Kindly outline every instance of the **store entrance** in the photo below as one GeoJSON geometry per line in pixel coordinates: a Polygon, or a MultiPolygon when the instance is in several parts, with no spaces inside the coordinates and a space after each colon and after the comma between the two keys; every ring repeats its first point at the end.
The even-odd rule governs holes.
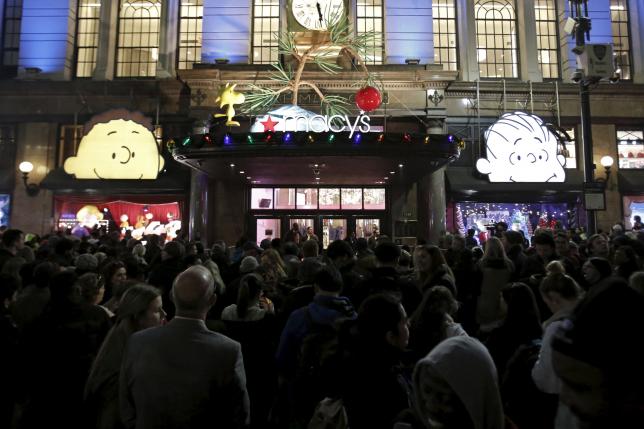
{"type": "Polygon", "coordinates": [[[322,246],[325,250],[331,242],[337,240],[343,240],[348,237],[369,239],[380,235],[384,219],[379,216],[373,216],[337,214],[329,214],[310,216],[304,216],[300,214],[285,214],[277,216],[253,216],[254,226],[250,229],[255,231],[258,245],[265,239],[271,240],[275,238],[287,239],[290,231],[296,223],[300,234],[303,241],[311,234],[321,241],[322,246]]]}

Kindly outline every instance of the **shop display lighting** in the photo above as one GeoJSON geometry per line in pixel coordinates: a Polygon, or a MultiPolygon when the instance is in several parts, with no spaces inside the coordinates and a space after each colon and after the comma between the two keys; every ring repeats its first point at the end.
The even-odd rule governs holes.
{"type": "Polygon", "coordinates": [[[359,132],[358,132],[354,134],[353,139],[353,143],[356,144],[356,145],[361,143],[362,139],[362,134],[359,132]]]}

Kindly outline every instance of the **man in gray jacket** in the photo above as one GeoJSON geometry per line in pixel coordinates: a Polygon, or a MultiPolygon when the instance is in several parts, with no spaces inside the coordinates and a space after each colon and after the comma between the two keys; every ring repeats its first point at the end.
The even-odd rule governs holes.
{"type": "Polygon", "coordinates": [[[176,317],[165,326],[143,330],[133,335],[128,342],[120,375],[120,398],[121,416],[126,428],[146,429],[151,428],[243,428],[249,424],[249,402],[240,344],[222,335],[209,331],[204,322],[209,309],[213,306],[217,298],[212,277],[209,271],[201,266],[192,266],[178,275],[173,284],[172,295],[176,308],[176,317]]]}

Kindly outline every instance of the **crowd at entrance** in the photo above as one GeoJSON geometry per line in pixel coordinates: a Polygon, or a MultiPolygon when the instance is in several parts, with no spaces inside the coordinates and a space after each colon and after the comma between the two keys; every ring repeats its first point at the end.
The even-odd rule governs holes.
{"type": "Polygon", "coordinates": [[[66,427],[71,428],[206,428],[308,428],[330,420],[335,427],[371,428],[573,428],[636,427],[644,418],[644,342],[641,335],[644,324],[644,232],[616,230],[585,237],[559,230],[539,229],[529,238],[500,224],[483,248],[474,240],[458,235],[445,234],[437,244],[418,239],[417,247],[399,246],[385,235],[331,240],[325,249],[314,232],[295,224],[282,238],[259,242],[242,236],[234,247],[218,240],[209,249],[180,235],[167,243],[152,235],[141,241],[96,229],[82,237],[61,233],[37,237],[12,228],[2,230],[0,256],[0,327],[2,382],[0,389],[0,426],[10,428],[66,427]]]}

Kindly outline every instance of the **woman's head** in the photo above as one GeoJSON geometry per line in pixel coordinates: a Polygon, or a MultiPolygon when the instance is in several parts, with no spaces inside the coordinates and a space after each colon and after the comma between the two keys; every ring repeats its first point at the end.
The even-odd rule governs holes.
{"type": "Polygon", "coordinates": [[[252,273],[246,275],[241,279],[239,289],[237,301],[237,314],[240,319],[243,319],[247,314],[249,306],[258,303],[264,284],[261,276],[257,274],[252,273]]]}
{"type": "Polygon", "coordinates": [[[531,337],[541,337],[542,331],[541,327],[540,314],[536,302],[534,294],[530,288],[525,283],[514,283],[510,286],[502,289],[502,295],[507,307],[507,314],[505,320],[504,325],[523,335],[527,335],[531,337]]]}
{"type": "Polygon", "coordinates": [[[632,246],[628,245],[623,245],[618,247],[615,251],[614,258],[615,265],[620,266],[618,265],[623,265],[628,263],[637,264],[639,263],[639,259],[635,251],[632,246]]]}
{"type": "Polygon", "coordinates": [[[368,344],[375,346],[389,345],[398,349],[403,350],[407,347],[409,336],[408,322],[406,313],[399,300],[392,296],[387,294],[377,294],[366,299],[361,306],[358,315],[358,329],[361,337],[368,344]]]}
{"type": "Polygon", "coordinates": [[[140,243],[137,243],[132,249],[132,254],[137,257],[141,258],[144,257],[145,253],[146,253],[146,249],[144,245],[140,243]]]}
{"type": "Polygon", "coordinates": [[[592,257],[585,262],[582,267],[582,273],[585,280],[591,285],[593,285],[608,277],[612,274],[612,269],[609,261],[603,258],[599,257],[592,257]]]}
{"type": "Polygon", "coordinates": [[[506,259],[506,254],[503,245],[500,239],[496,237],[490,237],[485,244],[485,248],[483,258],[486,259],[506,259]]]}
{"type": "Polygon", "coordinates": [[[261,258],[261,264],[266,267],[273,268],[279,267],[283,270],[285,269],[285,265],[279,253],[274,249],[267,249],[262,253],[261,258]]]}
{"type": "Polygon", "coordinates": [[[414,252],[414,266],[417,272],[430,274],[436,271],[442,265],[446,263],[443,255],[439,247],[434,245],[420,245],[422,246],[417,246],[414,252]]]}
{"type": "Polygon", "coordinates": [[[96,305],[100,303],[103,299],[105,288],[105,284],[102,277],[94,273],[85,273],[78,278],[77,282],[80,287],[81,294],[83,301],[89,304],[96,305]]]}
{"type": "Polygon", "coordinates": [[[144,329],[161,325],[165,319],[165,313],[162,307],[162,301],[160,291],[155,287],[143,284],[136,284],[128,289],[121,298],[117,313],[117,323],[128,323],[133,332],[144,329]]]}
{"type": "Polygon", "coordinates": [[[551,272],[542,279],[540,286],[540,292],[543,299],[546,304],[553,313],[577,302],[581,293],[581,289],[573,278],[567,275],[563,272],[551,272]]]}
{"type": "Polygon", "coordinates": [[[103,275],[105,279],[106,284],[106,288],[112,289],[125,282],[127,278],[126,269],[125,264],[120,261],[114,261],[107,264],[103,270],[103,275]]]}

